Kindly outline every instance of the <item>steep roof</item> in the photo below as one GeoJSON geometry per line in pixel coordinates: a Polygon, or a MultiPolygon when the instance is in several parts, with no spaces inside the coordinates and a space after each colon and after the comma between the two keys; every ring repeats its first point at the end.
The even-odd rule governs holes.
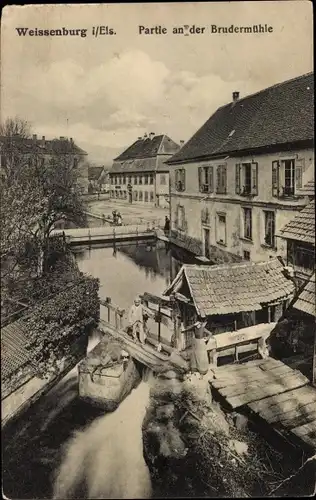
{"type": "Polygon", "coordinates": [[[21,368],[32,363],[32,353],[25,348],[28,343],[27,337],[20,319],[0,329],[1,330],[1,380],[4,381],[8,379],[21,368]]]}
{"type": "Polygon", "coordinates": [[[259,310],[266,304],[289,297],[294,291],[294,283],[285,276],[283,264],[276,258],[268,261],[255,263],[245,262],[227,265],[204,266],[190,265],[184,265],[164,294],[169,295],[175,290],[179,290],[184,278],[187,283],[195,306],[199,314],[208,316],[213,315],[231,314],[250,311],[259,310]]]}
{"type": "Polygon", "coordinates": [[[88,179],[91,180],[99,180],[104,168],[99,166],[89,166],[88,169],[88,179]]]}
{"type": "Polygon", "coordinates": [[[165,155],[171,155],[175,153],[175,152],[181,147],[166,135],[158,135],[151,138],[142,138],[137,140],[122,153],[113,160],[116,161],[121,161],[139,158],[146,158],[155,157],[162,154],[165,155]]]}
{"type": "Polygon", "coordinates": [[[301,141],[313,141],[314,135],[314,114],[313,97],[314,79],[313,72],[273,86],[251,95],[220,107],[193,136],[168,162],[170,164],[199,158],[217,156],[244,151],[249,151],[269,146],[293,143],[301,141]]]}
{"type": "Polygon", "coordinates": [[[315,200],[313,200],[305,207],[288,223],[280,230],[278,235],[286,239],[290,239],[308,243],[315,245],[315,200]]]}
{"type": "Polygon", "coordinates": [[[0,138],[0,144],[5,148],[10,148],[11,147],[23,154],[35,153],[38,154],[67,154],[86,155],[88,153],[75,144],[73,140],[69,140],[66,138],[62,138],[50,140],[33,138],[24,138],[17,136],[10,137],[2,136],[0,138]],[[11,141],[12,147],[10,144],[11,141]]]}
{"type": "Polygon", "coordinates": [[[295,302],[294,301],[293,307],[298,310],[313,316],[316,316],[316,307],[315,284],[315,272],[309,280],[305,286],[295,302]]]}

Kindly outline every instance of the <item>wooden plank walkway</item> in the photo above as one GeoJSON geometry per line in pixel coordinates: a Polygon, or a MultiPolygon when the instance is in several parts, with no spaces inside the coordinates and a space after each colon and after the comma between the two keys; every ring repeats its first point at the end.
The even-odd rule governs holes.
{"type": "Polygon", "coordinates": [[[243,364],[218,367],[213,369],[214,379],[210,383],[214,391],[219,393],[231,409],[243,409],[252,416],[256,415],[272,426],[278,433],[289,438],[294,442],[301,442],[316,451],[316,388],[310,385],[309,380],[300,372],[291,368],[280,361],[271,358],[247,362],[243,364]]]}
{"type": "Polygon", "coordinates": [[[168,370],[170,369],[175,370],[188,370],[187,362],[179,356],[172,356],[172,355],[159,352],[151,345],[147,343],[143,345],[135,341],[125,332],[116,328],[111,324],[103,320],[100,320],[99,325],[99,329],[103,332],[122,342],[124,344],[124,348],[129,352],[130,356],[154,371],[168,370]]]}
{"type": "Polygon", "coordinates": [[[67,243],[71,245],[92,244],[107,242],[116,242],[143,239],[150,239],[155,237],[156,233],[154,229],[148,227],[147,223],[142,225],[111,226],[105,226],[89,228],[76,228],[61,230],[56,230],[52,231],[51,235],[62,235],[64,232],[67,243]]]}

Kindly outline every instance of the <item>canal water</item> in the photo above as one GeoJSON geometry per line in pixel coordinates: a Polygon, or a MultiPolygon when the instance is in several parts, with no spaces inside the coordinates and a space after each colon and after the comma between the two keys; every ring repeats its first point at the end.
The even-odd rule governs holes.
{"type": "MultiPolygon", "coordinates": [[[[148,383],[142,381],[112,415],[82,404],[77,396],[77,367],[56,386],[27,412],[9,429],[3,435],[3,490],[6,497],[14,499],[35,498],[150,498],[150,479],[142,454],[141,423],[146,410],[149,392],[148,383]]],[[[80,270],[100,279],[100,297],[105,298],[110,296],[113,302],[124,308],[130,307],[136,294],[145,292],[162,293],[180,266],[180,261],[172,256],[172,252],[163,245],[158,249],[153,242],[114,248],[82,249],[75,254],[80,270]]],[[[95,332],[88,341],[90,351],[100,339],[95,332]]],[[[184,256],[184,261],[190,261],[190,257],[184,256]]]]}

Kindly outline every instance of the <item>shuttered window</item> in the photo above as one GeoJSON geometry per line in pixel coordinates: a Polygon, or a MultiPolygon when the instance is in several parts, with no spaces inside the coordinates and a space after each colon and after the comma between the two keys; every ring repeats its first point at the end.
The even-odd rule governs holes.
{"type": "Polygon", "coordinates": [[[250,163],[236,164],[235,184],[235,188],[236,194],[239,194],[243,196],[254,196],[258,194],[258,163],[254,162],[250,163]]]}
{"type": "Polygon", "coordinates": [[[198,171],[199,185],[199,191],[202,193],[212,193],[214,190],[214,171],[213,166],[202,166],[204,167],[199,167],[198,171]]]}
{"type": "Polygon", "coordinates": [[[227,172],[226,165],[219,165],[217,168],[217,177],[216,192],[220,194],[226,194],[227,186],[227,172]]]}
{"type": "Polygon", "coordinates": [[[185,191],[185,169],[176,169],[175,172],[175,187],[176,191],[182,192],[185,191]]]}
{"type": "Polygon", "coordinates": [[[272,194],[274,197],[278,197],[279,195],[279,176],[280,162],[278,161],[273,161],[272,164],[272,194]]]}

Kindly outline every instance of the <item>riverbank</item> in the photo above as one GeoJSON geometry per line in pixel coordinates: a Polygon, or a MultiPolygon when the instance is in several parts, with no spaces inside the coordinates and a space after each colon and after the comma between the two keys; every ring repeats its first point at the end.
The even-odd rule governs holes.
{"type": "Polygon", "coordinates": [[[294,493],[301,495],[313,491],[313,478],[309,471],[301,478],[278,487],[289,476],[296,473],[301,464],[293,455],[290,459],[270,446],[259,434],[254,432],[246,425],[238,424],[238,429],[231,418],[224,414],[219,405],[212,401],[207,380],[193,376],[184,380],[178,378],[171,372],[161,376],[154,381],[150,394],[150,403],[143,424],[144,457],[151,474],[153,491],[153,498],[190,497],[241,497],[268,496],[278,486],[276,495],[288,496],[294,493]]]}

